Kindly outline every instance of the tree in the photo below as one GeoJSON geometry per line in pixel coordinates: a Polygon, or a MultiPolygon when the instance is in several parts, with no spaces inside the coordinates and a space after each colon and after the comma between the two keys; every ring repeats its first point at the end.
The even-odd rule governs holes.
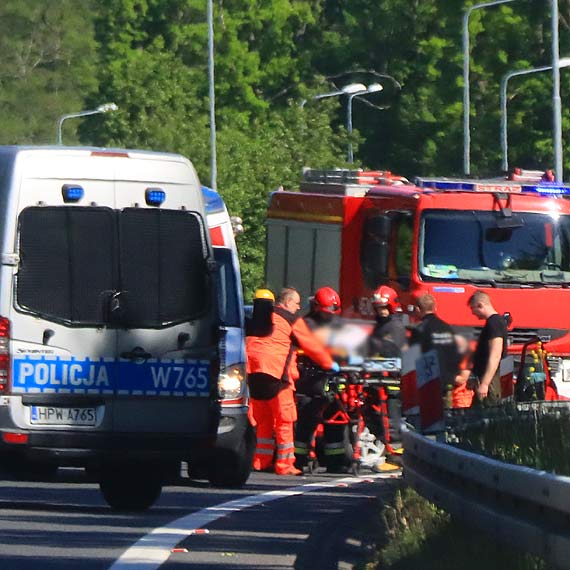
{"type": "Polygon", "coordinates": [[[30,0],[23,2],[16,0],[4,0],[0,5],[0,110],[1,121],[0,144],[23,144],[54,143],[56,139],[57,118],[63,114],[81,110],[86,96],[95,91],[97,87],[94,70],[96,61],[96,50],[91,12],[92,0],[62,0],[55,2],[48,0],[30,0]]]}

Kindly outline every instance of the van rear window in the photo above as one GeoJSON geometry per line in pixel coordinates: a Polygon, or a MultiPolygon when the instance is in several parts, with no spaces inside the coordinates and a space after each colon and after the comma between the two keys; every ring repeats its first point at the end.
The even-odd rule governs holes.
{"type": "Polygon", "coordinates": [[[100,325],[104,323],[106,301],[116,286],[117,276],[116,268],[115,217],[113,210],[106,208],[58,207],[29,207],[22,212],[19,219],[19,247],[20,263],[17,278],[17,297],[20,307],[40,315],[49,320],[58,320],[74,323],[100,325]]]}
{"type": "Polygon", "coordinates": [[[117,211],[107,208],[60,207],[31,207],[24,210],[19,217],[19,246],[20,262],[16,286],[17,303],[20,308],[49,320],[64,322],[71,325],[113,326],[137,328],[156,328],[196,318],[205,312],[209,305],[209,277],[206,265],[207,250],[202,219],[195,213],[186,211],[152,210],[134,208],[117,211]],[[109,314],[110,301],[113,296],[119,301],[120,310],[109,314]]]}

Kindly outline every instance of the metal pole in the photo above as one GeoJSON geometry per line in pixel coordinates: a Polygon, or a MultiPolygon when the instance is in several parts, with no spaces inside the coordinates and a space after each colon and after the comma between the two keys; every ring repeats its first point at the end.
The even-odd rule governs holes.
{"type": "Polygon", "coordinates": [[[508,172],[508,147],[507,124],[507,88],[508,82],[512,77],[550,70],[553,67],[549,65],[535,68],[510,72],[504,75],[501,81],[501,141],[503,161],[502,162],[502,168],[503,172],[508,172]]]}
{"type": "Polygon", "coordinates": [[[553,121],[554,151],[555,165],[554,163],[555,177],[557,182],[563,182],[562,132],[562,126],[560,90],[559,44],[559,37],[558,33],[559,23],[558,0],[552,0],[552,58],[553,80],[553,121]]]}
{"type": "Polygon", "coordinates": [[[469,76],[470,69],[469,26],[469,18],[472,12],[476,9],[489,7],[514,1],[515,0],[497,0],[495,1],[478,4],[470,7],[464,12],[462,33],[463,41],[463,79],[464,83],[463,90],[463,125],[464,133],[463,137],[464,153],[464,175],[471,175],[470,160],[470,99],[469,76]]]}
{"type": "Polygon", "coordinates": [[[469,8],[465,13],[463,19],[463,79],[464,83],[463,90],[463,121],[464,139],[463,143],[464,149],[464,155],[463,159],[465,175],[470,175],[470,100],[469,77],[469,29],[468,31],[469,17],[474,8],[469,8]]]}
{"type": "Polygon", "coordinates": [[[212,189],[217,191],[217,169],[216,146],[215,104],[214,75],[214,41],[213,18],[213,0],[208,0],[207,9],[208,39],[208,67],[209,89],[210,132],[211,158],[211,185],[212,189]]]}
{"type": "Polygon", "coordinates": [[[353,96],[349,95],[347,99],[347,130],[349,139],[348,148],[348,163],[351,164],[353,163],[353,147],[351,138],[352,134],[352,104],[353,96]]]}

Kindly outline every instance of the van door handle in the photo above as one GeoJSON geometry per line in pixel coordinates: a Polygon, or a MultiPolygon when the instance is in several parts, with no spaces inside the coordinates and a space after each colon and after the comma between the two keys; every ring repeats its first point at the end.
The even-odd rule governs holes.
{"type": "Polygon", "coordinates": [[[146,352],[142,347],[136,347],[130,352],[127,351],[120,353],[120,357],[124,359],[131,360],[147,360],[152,357],[152,353],[146,352]]]}

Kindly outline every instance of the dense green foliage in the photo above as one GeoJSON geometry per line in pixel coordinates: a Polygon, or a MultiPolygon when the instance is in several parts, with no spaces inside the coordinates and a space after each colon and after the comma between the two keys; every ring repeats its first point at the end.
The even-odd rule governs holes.
{"type": "MultiPolygon", "coordinates": [[[[303,166],[346,166],[346,96],[314,100],[314,95],[333,92],[350,82],[382,83],[384,90],[352,101],[356,165],[388,169],[406,175],[461,175],[463,164],[462,88],[462,13],[474,0],[213,0],[215,37],[216,101],[219,187],[233,214],[244,216],[246,232],[240,239],[247,293],[262,282],[263,218],[268,192],[278,186],[295,186],[303,166]]],[[[58,117],[114,100],[120,111],[64,123],[64,143],[111,145],[181,152],[193,160],[204,183],[210,182],[206,0],[4,0],[0,5],[1,48],[0,69],[0,144],[40,144],[56,142],[58,117]]],[[[497,174],[501,164],[499,86],[502,77],[509,71],[550,64],[550,2],[546,0],[517,0],[509,4],[474,11],[470,19],[471,77],[472,174],[497,174]]],[[[508,86],[510,164],[526,167],[552,167],[552,81],[549,72],[514,78],[508,86]]],[[[560,0],[560,56],[570,55],[570,0],[560,0]]],[[[570,87],[570,71],[561,70],[564,139],[570,139],[570,110],[565,97],[570,87]]]]}
{"type": "Polygon", "coordinates": [[[386,505],[382,511],[383,531],[382,540],[374,561],[367,565],[367,570],[385,569],[396,570],[415,570],[419,568],[426,570],[448,570],[460,568],[464,570],[503,570],[507,568],[514,570],[541,570],[547,567],[543,560],[496,541],[491,537],[455,519],[420,496],[410,488],[406,488],[397,493],[392,504],[386,505]]]}

